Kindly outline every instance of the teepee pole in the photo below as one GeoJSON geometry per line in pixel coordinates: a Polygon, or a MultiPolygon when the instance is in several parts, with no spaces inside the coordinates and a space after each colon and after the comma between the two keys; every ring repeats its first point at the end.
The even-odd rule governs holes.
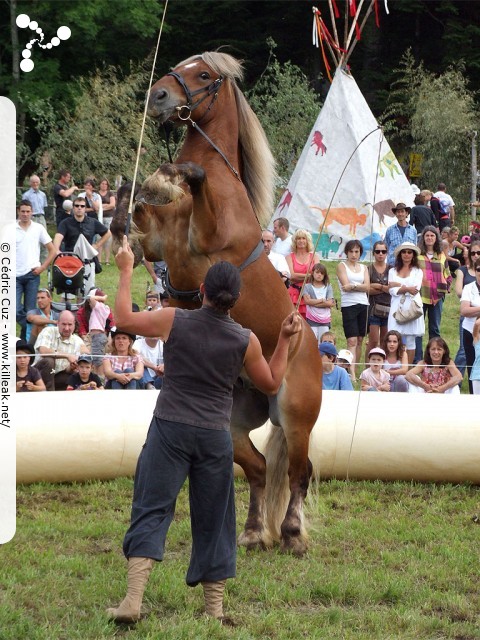
{"type": "MultiPolygon", "coordinates": [[[[347,48],[346,46],[347,40],[348,32],[348,28],[349,6],[349,0],[345,0],[345,12],[344,29],[343,48],[346,52],[347,48]]],[[[340,65],[342,62],[342,58],[340,60],[340,65]]],[[[344,53],[342,56],[343,57],[344,53]]]]}
{"type": "MultiPolygon", "coordinates": [[[[335,18],[333,9],[332,0],[328,0],[329,7],[332,25],[336,45],[339,50],[340,48],[340,44],[337,31],[335,18]]],[[[338,65],[338,61],[337,59],[337,63],[338,65]]]]}
{"type": "Polygon", "coordinates": [[[339,59],[340,59],[336,54],[334,50],[327,39],[325,39],[325,41],[332,57],[335,67],[337,67],[339,63],[339,59]]]}
{"type": "Polygon", "coordinates": [[[364,0],[360,0],[359,4],[357,8],[356,13],[353,19],[351,26],[344,49],[346,50],[347,54],[345,54],[341,60],[341,63],[343,66],[346,55],[348,55],[348,51],[354,30],[356,25],[358,21],[358,18],[364,2],[364,0]]]}
{"type": "MultiPolygon", "coordinates": [[[[365,14],[362,22],[360,26],[360,32],[362,33],[366,22],[372,11],[374,7],[375,0],[372,0],[370,5],[367,10],[365,14]]],[[[351,47],[347,52],[343,60],[343,65],[346,65],[358,41],[355,39],[351,47]]]]}

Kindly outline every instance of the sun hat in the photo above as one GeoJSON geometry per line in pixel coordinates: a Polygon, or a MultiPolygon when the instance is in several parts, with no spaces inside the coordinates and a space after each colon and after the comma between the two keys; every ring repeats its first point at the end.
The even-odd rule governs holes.
{"type": "Polygon", "coordinates": [[[321,355],[326,354],[330,355],[337,356],[337,352],[336,348],[332,343],[326,342],[322,342],[319,346],[319,351],[321,355]]]}
{"type": "Polygon", "coordinates": [[[395,257],[397,257],[400,252],[405,249],[409,249],[412,250],[418,255],[420,254],[420,250],[418,246],[411,242],[406,241],[401,244],[395,248],[394,253],[395,257]]]}
{"type": "Polygon", "coordinates": [[[397,210],[402,209],[406,210],[408,214],[409,213],[411,212],[411,207],[408,207],[405,203],[401,202],[399,202],[396,206],[392,208],[392,212],[395,213],[396,213],[397,210]]]}
{"type": "Polygon", "coordinates": [[[352,364],[352,363],[354,359],[353,353],[349,350],[345,349],[341,349],[338,353],[338,358],[345,360],[349,363],[347,364],[352,364]]]}
{"type": "Polygon", "coordinates": [[[386,354],[384,350],[382,348],[378,347],[374,347],[369,351],[368,356],[369,357],[376,354],[381,355],[384,359],[386,358],[386,354]]]}

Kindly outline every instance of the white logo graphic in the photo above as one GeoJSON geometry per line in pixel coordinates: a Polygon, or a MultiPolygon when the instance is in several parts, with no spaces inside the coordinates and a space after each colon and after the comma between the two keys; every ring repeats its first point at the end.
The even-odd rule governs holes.
{"type": "Polygon", "coordinates": [[[36,21],[30,19],[28,15],[24,14],[19,14],[16,19],[16,25],[21,29],[29,28],[39,36],[29,41],[22,53],[23,60],[20,63],[20,69],[25,72],[29,72],[33,70],[34,64],[31,58],[33,44],[37,43],[38,46],[43,49],[51,49],[51,48],[59,45],[61,40],[68,40],[71,35],[70,27],[64,26],[59,27],[57,31],[57,36],[52,37],[50,42],[46,44],[42,44],[44,39],[43,31],[36,21]]]}

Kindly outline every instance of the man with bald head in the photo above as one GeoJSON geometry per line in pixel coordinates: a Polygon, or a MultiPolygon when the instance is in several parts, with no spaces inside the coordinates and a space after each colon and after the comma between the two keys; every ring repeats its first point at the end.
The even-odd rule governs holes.
{"type": "Polygon", "coordinates": [[[272,250],[274,242],[274,234],[268,230],[264,230],[262,233],[262,239],[265,252],[271,263],[280,274],[284,283],[290,278],[290,271],[285,258],[282,254],[276,253],[272,250]]]}
{"type": "Polygon", "coordinates": [[[72,312],[65,310],[60,313],[56,326],[47,326],[40,333],[35,344],[35,351],[41,358],[34,364],[42,375],[47,391],[56,390],[66,390],[70,375],[77,371],[77,357],[82,353],[88,353],[88,349],[82,339],[74,333],[75,327],[75,318],[72,312]]]}

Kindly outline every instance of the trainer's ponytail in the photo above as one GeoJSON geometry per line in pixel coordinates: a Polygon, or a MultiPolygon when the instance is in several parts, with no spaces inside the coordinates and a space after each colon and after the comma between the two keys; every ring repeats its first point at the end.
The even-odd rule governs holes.
{"type": "Polygon", "coordinates": [[[225,313],[234,306],[240,295],[241,281],[239,269],[230,263],[225,261],[221,261],[213,265],[207,272],[204,283],[206,296],[215,309],[225,313]]]}

